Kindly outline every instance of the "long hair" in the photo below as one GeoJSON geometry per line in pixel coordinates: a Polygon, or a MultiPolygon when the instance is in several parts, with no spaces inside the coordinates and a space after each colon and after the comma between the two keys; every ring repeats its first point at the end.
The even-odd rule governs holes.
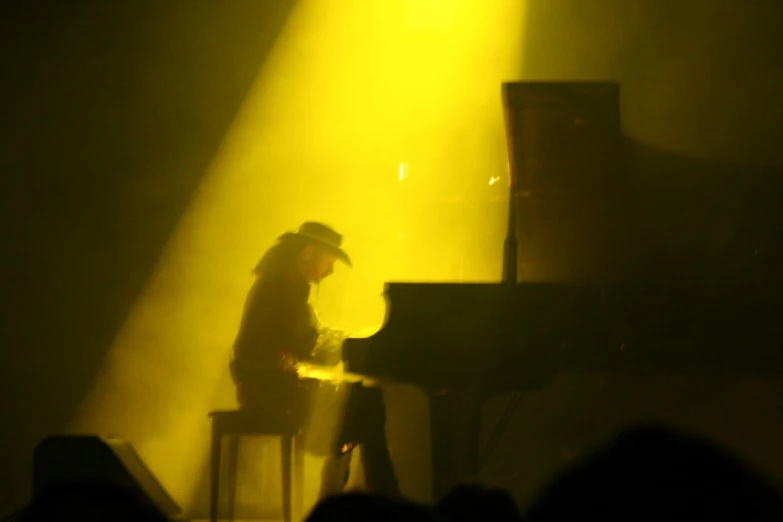
{"type": "Polygon", "coordinates": [[[284,234],[277,239],[276,243],[265,252],[257,264],[252,273],[259,278],[265,276],[275,276],[294,268],[298,256],[305,247],[312,243],[309,239],[294,235],[288,234],[284,234]]]}

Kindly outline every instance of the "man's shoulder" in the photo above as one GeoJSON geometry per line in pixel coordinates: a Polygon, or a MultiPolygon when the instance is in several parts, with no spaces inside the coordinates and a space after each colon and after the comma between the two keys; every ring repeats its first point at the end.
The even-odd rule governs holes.
{"type": "Polygon", "coordinates": [[[258,277],[254,283],[251,293],[258,299],[271,298],[277,300],[285,299],[298,300],[302,299],[306,300],[310,290],[307,286],[297,285],[288,278],[283,276],[266,275],[258,277]]]}

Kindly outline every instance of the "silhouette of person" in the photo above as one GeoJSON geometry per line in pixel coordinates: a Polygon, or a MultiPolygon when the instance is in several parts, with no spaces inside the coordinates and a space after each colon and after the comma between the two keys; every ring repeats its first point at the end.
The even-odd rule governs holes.
{"type": "MultiPolygon", "coordinates": [[[[321,325],[309,300],[312,287],[331,275],[337,260],[351,267],[351,260],[342,247],[342,236],[326,225],[315,222],[306,222],[296,231],[283,234],[263,256],[255,269],[256,279],[248,295],[239,332],[235,342],[231,371],[236,387],[238,401],[243,409],[255,410],[261,413],[297,411],[304,425],[310,417],[314,384],[298,378],[295,365],[301,361],[333,365],[340,362],[343,332],[321,325]]],[[[362,445],[366,487],[389,496],[399,496],[398,484],[388,450],[385,432],[385,406],[381,391],[350,385],[342,424],[334,441],[319,441],[326,449],[308,448],[313,453],[327,455],[322,474],[321,497],[341,491],[348,480],[349,465],[353,448],[362,445]]]]}

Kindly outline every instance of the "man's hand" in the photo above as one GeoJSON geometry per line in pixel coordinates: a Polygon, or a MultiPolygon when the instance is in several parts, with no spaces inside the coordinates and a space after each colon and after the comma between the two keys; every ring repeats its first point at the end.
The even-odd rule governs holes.
{"type": "Polygon", "coordinates": [[[316,346],[311,355],[319,364],[326,365],[334,365],[339,363],[342,359],[342,344],[345,337],[343,332],[335,329],[327,328],[321,328],[316,346]]]}
{"type": "Polygon", "coordinates": [[[285,352],[281,352],[280,359],[281,368],[286,372],[293,373],[297,373],[297,358],[288,352],[283,351],[285,352]]]}

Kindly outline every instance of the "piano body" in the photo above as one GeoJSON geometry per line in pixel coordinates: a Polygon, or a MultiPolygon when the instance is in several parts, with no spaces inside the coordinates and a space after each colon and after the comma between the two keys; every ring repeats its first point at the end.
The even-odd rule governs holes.
{"type": "Polygon", "coordinates": [[[479,469],[479,431],[481,406],[487,399],[510,390],[534,390],[547,384],[561,372],[643,374],[657,373],[686,374],[746,373],[777,374],[783,370],[783,328],[781,295],[757,289],[722,287],[613,286],[541,283],[509,285],[497,284],[419,284],[389,283],[387,289],[388,321],[374,337],[346,340],[343,350],[350,370],[419,386],[429,398],[433,493],[436,498],[447,492],[456,481],[477,476],[479,469]]]}
{"type": "Polygon", "coordinates": [[[479,434],[481,407],[487,399],[512,390],[520,392],[538,389],[563,372],[712,374],[737,372],[780,373],[783,368],[783,302],[778,289],[743,284],[659,283],[638,276],[638,250],[634,247],[632,221],[616,218],[624,211],[616,200],[622,188],[619,117],[619,86],[609,83],[520,83],[503,85],[510,170],[509,231],[505,246],[504,281],[496,284],[387,283],[387,316],[383,328],[371,338],[345,340],[343,355],[349,370],[418,386],[429,398],[433,498],[441,497],[458,481],[477,476],[480,467],[479,434]]]}

